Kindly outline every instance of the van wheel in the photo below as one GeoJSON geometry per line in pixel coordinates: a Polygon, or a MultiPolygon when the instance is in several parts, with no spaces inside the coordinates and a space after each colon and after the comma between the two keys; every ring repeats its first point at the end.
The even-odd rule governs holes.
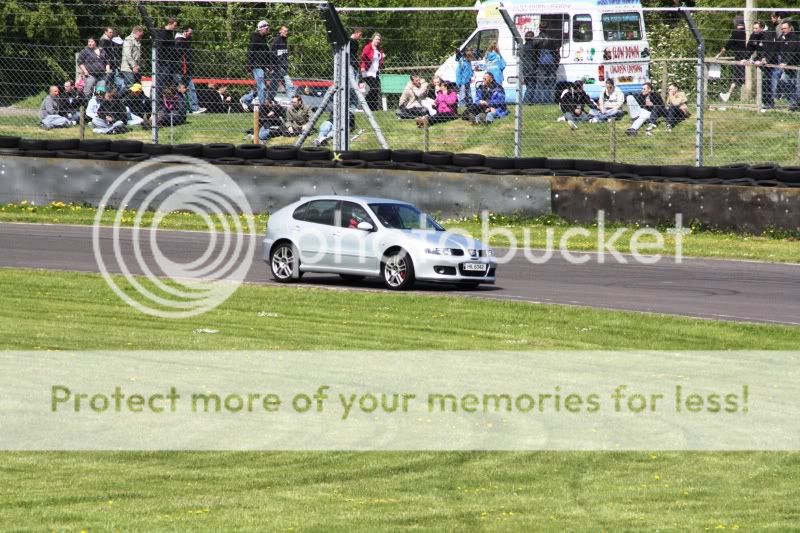
{"type": "Polygon", "coordinates": [[[398,250],[384,257],[381,266],[381,276],[384,282],[385,286],[391,290],[405,290],[409,289],[413,286],[415,277],[413,264],[410,257],[405,250],[398,250]]]}

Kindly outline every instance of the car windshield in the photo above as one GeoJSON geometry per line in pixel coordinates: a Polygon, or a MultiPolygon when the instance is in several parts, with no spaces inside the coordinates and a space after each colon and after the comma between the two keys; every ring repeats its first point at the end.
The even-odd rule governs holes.
{"type": "Polygon", "coordinates": [[[444,228],[437,223],[428,215],[420,211],[414,206],[403,204],[381,203],[368,204],[371,209],[375,214],[382,225],[388,228],[406,230],[427,230],[444,231],[444,228]]]}

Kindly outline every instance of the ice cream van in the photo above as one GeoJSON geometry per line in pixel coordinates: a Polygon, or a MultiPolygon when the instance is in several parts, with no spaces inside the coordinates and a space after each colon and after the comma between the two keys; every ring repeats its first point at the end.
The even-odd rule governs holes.
{"type": "MultiPolygon", "coordinates": [[[[612,78],[625,94],[639,92],[643,83],[649,79],[650,52],[646,36],[644,21],[640,0],[503,0],[489,0],[482,2],[478,0],[475,6],[477,13],[477,28],[458,49],[461,54],[469,48],[474,52],[473,71],[473,84],[483,77],[485,65],[483,55],[493,41],[497,41],[502,56],[506,63],[503,84],[508,102],[517,102],[519,85],[519,71],[516,53],[517,46],[499,8],[504,7],[522,36],[531,31],[538,36],[541,27],[547,27],[550,39],[560,40],[559,57],[553,101],[556,101],[565,84],[580,79],[584,79],[584,88],[591,97],[598,98],[607,78],[612,78]]],[[[457,62],[455,53],[436,71],[443,79],[454,80],[457,62]]]]}

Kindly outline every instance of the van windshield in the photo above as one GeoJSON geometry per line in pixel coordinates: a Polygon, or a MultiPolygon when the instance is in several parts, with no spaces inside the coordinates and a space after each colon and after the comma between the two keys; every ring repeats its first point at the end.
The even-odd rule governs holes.
{"type": "Polygon", "coordinates": [[[498,40],[499,36],[499,30],[495,29],[489,29],[485,30],[482,30],[473,35],[473,36],[462,49],[463,53],[468,49],[472,50],[476,59],[482,58],[485,52],[491,43],[498,40]]]}
{"type": "Polygon", "coordinates": [[[604,38],[607,41],[621,41],[638,40],[642,39],[640,20],[639,14],[635,12],[628,12],[624,13],[604,13],[601,18],[604,38]]]}

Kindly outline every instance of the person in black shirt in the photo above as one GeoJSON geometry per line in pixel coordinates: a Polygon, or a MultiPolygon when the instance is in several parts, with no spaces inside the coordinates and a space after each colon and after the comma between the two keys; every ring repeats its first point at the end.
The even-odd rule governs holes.
{"type": "Polygon", "coordinates": [[[744,23],[744,17],[738,16],[734,20],[734,27],[725,45],[715,57],[718,58],[726,51],[733,54],[735,61],[741,63],[732,66],[731,77],[731,83],[728,91],[719,94],[720,98],[723,102],[727,102],[730,98],[733,91],[737,86],[742,87],[745,81],[745,69],[744,62],[748,59],[751,54],[747,49],[746,38],[746,31],[744,23]]]}
{"type": "Polygon", "coordinates": [[[127,118],[127,111],[123,102],[118,99],[116,91],[112,89],[106,92],[98,108],[97,116],[92,122],[95,127],[94,133],[101,134],[110,134],[123,133],[127,130],[126,126],[127,118]]]}
{"type": "Polygon", "coordinates": [[[266,101],[266,84],[265,75],[272,66],[272,61],[270,55],[270,44],[267,38],[269,31],[269,26],[266,20],[262,20],[257,25],[257,30],[250,35],[247,58],[247,68],[252,73],[256,85],[255,94],[248,94],[239,99],[244,110],[247,111],[250,104],[256,104],[252,101],[256,95],[260,104],[266,101]]]}
{"type": "Polygon", "coordinates": [[[525,88],[522,100],[522,104],[531,104],[536,103],[535,97],[536,91],[536,75],[538,59],[538,46],[539,42],[535,38],[535,34],[532,30],[525,33],[525,41],[520,50],[519,59],[521,71],[520,79],[521,83],[525,88]]]}
{"type": "Polygon", "coordinates": [[[798,92],[800,85],[798,82],[798,70],[785,69],[786,66],[800,66],[800,42],[790,22],[785,21],[780,24],[781,36],[775,41],[775,48],[777,57],[777,61],[780,67],[779,71],[784,74],[789,86],[787,97],[789,101],[789,111],[798,111],[798,92]]]}
{"type": "Polygon", "coordinates": [[[58,102],[59,104],[59,113],[63,116],[72,121],[77,122],[80,120],[80,108],[86,101],[82,94],[78,91],[71,80],[66,80],[63,86],[63,91],[59,96],[58,102]]]}
{"type": "Polygon", "coordinates": [[[775,56],[775,43],[774,34],[767,30],[763,22],[757,21],[753,25],[753,32],[750,34],[747,45],[748,50],[751,54],[751,59],[755,65],[760,67],[762,72],[762,92],[761,111],[762,113],[774,108],[774,103],[777,85],[781,72],[779,68],[766,66],[770,64],[777,64],[777,59],[775,56]]]}
{"type": "Polygon", "coordinates": [[[289,69],[288,42],[289,28],[286,26],[281,26],[279,33],[272,41],[270,50],[272,63],[270,70],[269,83],[267,89],[267,101],[273,100],[278,89],[279,84],[283,82],[287,98],[291,99],[294,93],[294,87],[291,79],[288,74],[289,69]]]}

